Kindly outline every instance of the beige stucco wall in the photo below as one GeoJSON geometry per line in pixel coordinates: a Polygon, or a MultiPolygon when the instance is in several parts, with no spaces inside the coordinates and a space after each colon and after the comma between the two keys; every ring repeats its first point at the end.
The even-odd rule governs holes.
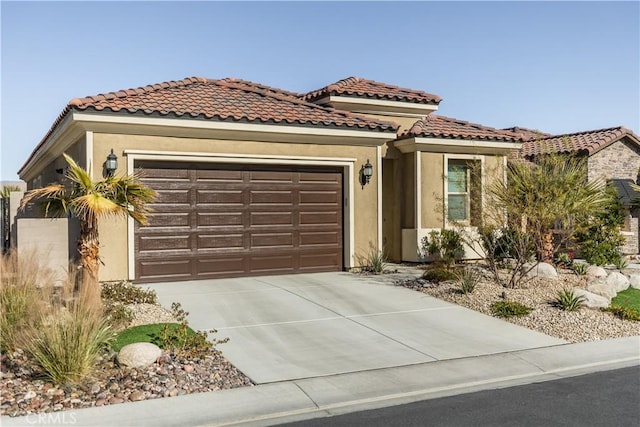
{"type": "MultiPolygon", "coordinates": [[[[359,167],[369,159],[377,172],[377,148],[372,146],[327,145],[290,143],[183,138],[155,136],[94,133],[93,142],[94,157],[92,162],[96,165],[101,165],[112,147],[119,159],[119,167],[115,174],[126,173],[127,160],[124,151],[128,149],[143,150],[158,152],[168,151],[193,153],[198,152],[226,154],[267,155],[280,155],[284,156],[350,158],[356,159],[352,186],[355,216],[354,223],[354,252],[356,257],[369,251],[371,245],[377,248],[378,236],[378,220],[376,207],[378,202],[378,174],[374,173],[370,183],[362,188],[359,182],[359,167]]],[[[109,219],[101,222],[101,254],[105,262],[100,273],[100,280],[113,280],[126,278],[128,274],[127,241],[127,221],[123,219],[109,219]]],[[[94,176],[98,173],[97,167],[94,176]]]]}
{"type": "MultiPolygon", "coordinates": [[[[46,185],[54,182],[58,182],[61,177],[61,175],[56,172],[56,169],[63,169],[69,165],[67,163],[62,154],[50,162],[42,167],[37,173],[41,178],[42,185],[46,185]]],[[[64,152],[73,158],[82,168],[86,168],[86,151],[85,136],[83,136],[73,144],[64,152]]],[[[30,190],[34,186],[32,181],[28,183],[30,190]]]]}
{"type": "Polygon", "coordinates": [[[444,226],[443,208],[444,206],[444,186],[443,182],[444,176],[444,155],[440,153],[435,153],[421,152],[421,182],[422,186],[421,197],[421,228],[440,228],[444,226]]]}
{"type": "Polygon", "coordinates": [[[402,154],[401,162],[402,176],[402,190],[404,194],[404,201],[402,209],[402,228],[415,228],[415,153],[402,154]]]}

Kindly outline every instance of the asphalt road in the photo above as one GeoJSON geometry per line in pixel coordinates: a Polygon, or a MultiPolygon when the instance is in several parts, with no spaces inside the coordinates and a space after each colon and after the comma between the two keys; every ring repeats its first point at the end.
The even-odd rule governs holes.
{"type": "Polygon", "coordinates": [[[537,427],[558,426],[597,426],[640,427],[640,366],[611,371],[602,372],[558,380],[429,400],[403,405],[330,417],[309,420],[285,425],[293,427],[342,426],[356,427],[420,426],[533,426],[537,427]]]}

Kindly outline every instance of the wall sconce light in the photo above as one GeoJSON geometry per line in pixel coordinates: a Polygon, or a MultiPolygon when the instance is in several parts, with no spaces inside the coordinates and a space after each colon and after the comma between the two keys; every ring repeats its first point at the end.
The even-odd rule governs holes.
{"type": "Polygon", "coordinates": [[[116,170],[117,170],[118,164],[117,157],[114,153],[113,149],[111,149],[110,155],[109,153],[105,162],[105,168],[107,176],[112,177],[116,170]]]}
{"type": "Polygon", "coordinates": [[[373,175],[373,166],[368,159],[366,163],[362,166],[361,171],[361,183],[363,187],[370,182],[370,180],[373,175]]]}

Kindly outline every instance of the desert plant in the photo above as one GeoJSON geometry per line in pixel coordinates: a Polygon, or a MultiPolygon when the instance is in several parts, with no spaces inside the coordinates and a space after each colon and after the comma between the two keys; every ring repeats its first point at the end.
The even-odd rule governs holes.
{"type": "Polygon", "coordinates": [[[499,317],[507,318],[516,316],[517,317],[523,316],[529,314],[533,309],[515,301],[504,300],[500,300],[491,304],[490,309],[493,314],[499,317]]]}
{"type": "Polygon", "coordinates": [[[640,311],[632,307],[626,306],[616,305],[612,305],[602,310],[611,313],[621,319],[625,320],[640,321],[640,311]]]}
{"type": "Polygon", "coordinates": [[[567,268],[571,268],[571,267],[573,263],[573,259],[572,254],[571,254],[563,252],[556,254],[555,261],[555,263],[557,267],[567,268]]]}
{"type": "Polygon", "coordinates": [[[559,290],[556,298],[554,302],[556,306],[560,308],[565,311],[576,311],[580,309],[585,298],[581,295],[577,295],[573,290],[569,289],[564,289],[560,291],[559,290]]]}
{"type": "Polygon", "coordinates": [[[627,260],[622,256],[620,256],[614,261],[614,265],[615,265],[617,269],[622,270],[626,268],[627,268],[628,264],[627,260]]]}
{"type": "Polygon", "coordinates": [[[458,274],[454,269],[444,268],[435,264],[434,266],[427,268],[422,275],[422,279],[423,279],[436,284],[447,281],[454,281],[458,279],[458,274]]]}
{"type": "Polygon", "coordinates": [[[461,259],[464,253],[463,242],[462,236],[457,230],[451,229],[443,229],[432,231],[422,239],[422,248],[424,252],[434,257],[438,261],[444,262],[447,267],[454,265],[457,260],[461,259]]]}
{"type": "Polygon", "coordinates": [[[125,304],[138,304],[142,303],[155,304],[157,303],[157,296],[154,290],[150,289],[144,289],[125,280],[121,280],[119,281],[114,281],[102,282],[101,287],[101,295],[104,300],[108,300],[125,304]]]}
{"type": "Polygon", "coordinates": [[[360,271],[375,274],[380,274],[384,272],[388,262],[388,259],[384,252],[384,251],[379,250],[372,245],[370,245],[368,252],[361,256],[357,256],[357,260],[360,266],[360,271]]]}
{"type": "Polygon", "coordinates": [[[78,252],[81,260],[83,286],[98,286],[98,272],[100,263],[98,221],[100,217],[119,216],[129,216],[141,224],[146,224],[148,211],[147,204],[154,200],[156,192],[138,182],[138,176],[110,176],[101,180],[93,180],[91,173],[82,168],[69,156],[64,154],[68,166],[64,175],[66,182],[54,184],[28,191],[23,198],[21,204],[23,210],[30,201],[38,200],[43,208],[45,216],[60,216],[70,214],[77,218],[80,224],[80,237],[78,243],[78,252]]]}
{"type": "Polygon", "coordinates": [[[571,267],[574,272],[579,276],[584,276],[589,268],[589,264],[580,262],[574,262],[571,267]]]}
{"type": "Polygon", "coordinates": [[[464,294],[471,294],[476,287],[480,279],[480,276],[478,272],[472,268],[463,268],[457,275],[458,283],[460,291],[464,294]]]}

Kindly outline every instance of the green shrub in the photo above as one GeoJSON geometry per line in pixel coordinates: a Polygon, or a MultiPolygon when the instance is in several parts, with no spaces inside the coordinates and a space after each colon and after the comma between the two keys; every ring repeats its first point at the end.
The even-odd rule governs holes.
{"type": "Polygon", "coordinates": [[[474,290],[480,280],[480,276],[477,271],[471,268],[463,268],[457,276],[460,290],[463,294],[471,294],[474,290]]]}
{"type": "Polygon", "coordinates": [[[493,314],[499,317],[507,318],[515,316],[518,317],[523,316],[529,314],[533,309],[515,301],[501,300],[495,302],[491,304],[490,309],[493,314]]]}
{"type": "Polygon", "coordinates": [[[432,256],[438,261],[442,261],[448,266],[452,265],[464,255],[463,241],[462,237],[458,231],[451,229],[441,229],[432,231],[422,239],[422,247],[423,251],[432,256]]]}
{"type": "Polygon", "coordinates": [[[358,256],[358,262],[360,266],[361,271],[375,274],[379,274],[383,273],[385,269],[388,262],[388,259],[384,253],[371,246],[368,252],[363,256],[358,256]]]}
{"type": "Polygon", "coordinates": [[[640,321],[640,311],[632,307],[626,306],[615,305],[611,305],[611,306],[602,310],[609,312],[613,314],[621,319],[626,320],[640,321]]]}
{"type": "Polygon", "coordinates": [[[444,268],[439,266],[435,266],[429,268],[425,270],[422,276],[423,279],[436,284],[447,281],[453,281],[458,280],[459,277],[455,270],[444,268]]]}
{"type": "Polygon", "coordinates": [[[571,267],[574,272],[579,276],[584,276],[589,268],[589,264],[583,263],[574,262],[571,267]]]}
{"type": "Polygon", "coordinates": [[[558,254],[557,254],[555,259],[555,263],[557,267],[567,268],[571,267],[573,263],[573,259],[570,254],[566,253],[560,253],[558,254]]]}
{"type": "Polygon", "coordinates": [[[576,311],[580,309],[585,298],[581,295],[576,295],[574,291],[570,289],[564,289],[559,291],[554,303],[564,311],[576,311]]]}
{"type": "Polygon", "coordinates": [[[617,269],[622,270],[626,268],[627,268],[628,264],[627,260],[624,257],[620,256],[619,256],[617,260],[614,263],[617,269]]]}
{"type": "Polygon", "coordinates": [[[124,304],[138,304],[142,303],[155,304],[157,303],[157,296],[154,290],[148,289],[143,289],[127,281],[108,281],[110,282],[102,282],[101,293],[103,299],[124,304]]]}

